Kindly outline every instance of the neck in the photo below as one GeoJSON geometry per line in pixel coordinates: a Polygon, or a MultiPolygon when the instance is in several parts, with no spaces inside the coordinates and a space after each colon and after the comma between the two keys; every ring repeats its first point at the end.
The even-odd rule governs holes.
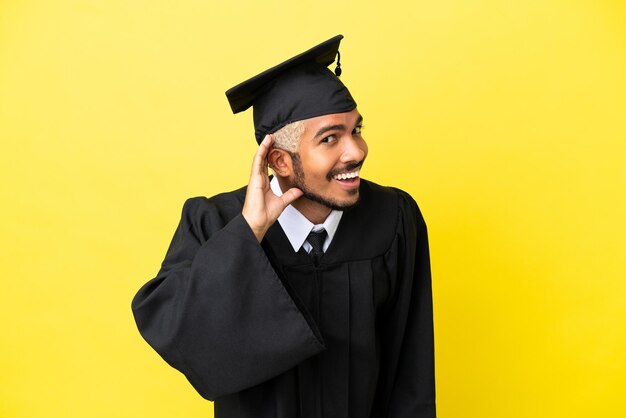
{"type": "Polygon", "coordinates": [[[331,209],[319,203],[310,200],[304,197],[301,197],[292,203],[292,206],[305,216],[308,220],[314,224],[322,224],[330,214],[331,209]]]}
{"type": "MultiPolygon", "coordinates": [[[[330,208],[317,202],[315,202],[305,197],[301,197],[290,204],[306,217],[308,220],[314,224],[322,224],[330,214],[331,210],[330,208]]],[[[280,186],[281,190],[285,191],[294,186],[286,179],[280,176],[276,176],[280,186]]]]}

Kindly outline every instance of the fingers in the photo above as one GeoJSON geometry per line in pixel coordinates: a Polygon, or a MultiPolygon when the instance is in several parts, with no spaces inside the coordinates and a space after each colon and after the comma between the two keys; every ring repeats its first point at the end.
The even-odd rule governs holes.
{"type": "Polygon", "coordinates": [[[296,188],[291,188],[281,196],[281,200],[283,201],[285,207],[292,203],[294,201],[301,197],[303,193],[300,189],[296,188]]]}
{"type": "Polygon", "coordinates": [[[251,172],[252,175],[257,174],[267,174],[267,155],[271,146],[273,139],[271,135],[266,135],[262,142],[260,144],[254,157],[251,172]]]}

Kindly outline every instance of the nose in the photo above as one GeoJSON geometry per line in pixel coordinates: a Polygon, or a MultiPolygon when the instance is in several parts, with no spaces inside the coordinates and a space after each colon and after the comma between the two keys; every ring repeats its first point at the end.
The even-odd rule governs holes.
{"type": "Polygon", "coordinates": [[[345,140],[343,142],[343,146],[341,158],[341,163],[356,162],[360,162],[366,157],[367,153],[367,146],[365,142],[362,137],[356,137],[351,134],[345,136],[345,140]]]}

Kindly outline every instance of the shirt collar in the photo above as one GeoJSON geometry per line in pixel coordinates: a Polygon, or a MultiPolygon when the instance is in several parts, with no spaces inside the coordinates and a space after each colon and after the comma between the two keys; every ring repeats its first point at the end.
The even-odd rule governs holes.
{"type": "MultiPolygon", "coordinates": [[[[325,229],[328,235],[324,243],[323,251],[326,251],[336,232],[343,213],[342,211],[332,210],[326,219],[323,224],[316,225],[309,221],[304,215],[291,205],[288,205],[277,219],[296,253],[304,244],[307,251],[308,243],[305,242],[309,233],[313,230],[325,229]]],[[[271,190],[280,197],[283,193],[276,177],[273,177],[270,183],[271,190]]]]}

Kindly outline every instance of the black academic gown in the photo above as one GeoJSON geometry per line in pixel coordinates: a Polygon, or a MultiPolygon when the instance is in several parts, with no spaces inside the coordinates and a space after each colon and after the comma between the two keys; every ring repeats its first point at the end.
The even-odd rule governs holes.
{"type": "Polygon", "coordinates": [[[181,371],[202,396],[215,402],[215,413],[218,418],[371,418],[435,417],[434,364],[431,282],[426,225],[414,200],[406,192],[361,180],[361,203],[344,213],[333,241],[316,266],[304,249],[295,254],[278,221],[271,227],[260,246],[241,213],[246,189],[206,198],[192,198],[185,203],[181,220],[158,275],[139,290],[131,305],[142,336],[171,366],[181,371]]]}

